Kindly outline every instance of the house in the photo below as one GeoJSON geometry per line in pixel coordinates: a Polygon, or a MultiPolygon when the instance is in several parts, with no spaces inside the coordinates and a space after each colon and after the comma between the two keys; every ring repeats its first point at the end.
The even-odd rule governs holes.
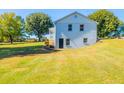
{"type": "Polygon", "coordinates": [[[75,13],[72,13],[56,21],[55,22],[55,26],[54,28],[50,28],[49,30],[50,40],[53,40],[55,48],[77,48],[88,45],[92,45],[92,44],[96,43],[97,37],[97,24],[96,22],[91,20],[87,17],[77,12],[73,12],[75,13]]]}

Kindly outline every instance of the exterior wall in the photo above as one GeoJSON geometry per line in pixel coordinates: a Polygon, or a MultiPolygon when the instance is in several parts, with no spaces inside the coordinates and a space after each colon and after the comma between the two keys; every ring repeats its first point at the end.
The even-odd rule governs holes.
{"type": "Polygon", "coordinates": [[[55,47],[58,48],[59,48],[59,38],[63,38],[64,40],[64,48],[77,48],[87,45],[85,44],[84,44],[83,40],[84,38],[88,38],[88,40],[87,44],[90,45],[96,43],[97,35],[97,24],[82,16],[77,14],[73,14],[75,15],[72,15],[56,23],[56,38],[55,36],[56,40],[55,38],[56,42],[55,47]],[[72,31],[68,31],[68,24],[72,24],[72,31]],[[67,38],[70,39],[70,44],[68,47],[66,44],[66,40],[67,38]],[[80,31],[80,24],[83,24],[84,26],[84,31],[80,31]],[[74,16],[76,15],[77,17],[74,16]]]}

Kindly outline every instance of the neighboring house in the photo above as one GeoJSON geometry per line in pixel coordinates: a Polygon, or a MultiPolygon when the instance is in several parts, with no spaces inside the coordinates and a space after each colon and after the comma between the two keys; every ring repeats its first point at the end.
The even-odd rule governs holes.
{"type": "Polygon", "coordinates": [[[97,24],[96,22],[89,19],[85,16],[77,12],[73,12],[75,13],[72,13],[56,21],[55,22],[55,26],[54,28],[50,28],[49,33],[50,35],[50,39],[53,40],[55,48],[77,48],[88,45],[92,45],[92,44],[96,43],[97,37],[97,24]]]}

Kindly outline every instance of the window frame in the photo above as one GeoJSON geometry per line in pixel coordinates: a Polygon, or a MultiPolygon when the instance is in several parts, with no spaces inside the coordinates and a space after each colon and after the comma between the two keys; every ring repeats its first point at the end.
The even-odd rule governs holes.
{"type": "Polygon", "coordinates": [[[70,39],[68,37],[66,40],[66,45],[69,46],[70,44],[70,39]]]}
{"type": "Polygon", "coordinates": [[[84,31],[84,24],[80,24],[80,31],[84,31]]]}
{"type": "Polygon", "coordinates": [[[72,31],[72,24],[68,24],[68,31],[72,31]]]}
{"type": "Polygon", "coordinates": [[[83,43],[87,43],[88,42],[88,38],[83,38],[83,43]]]}

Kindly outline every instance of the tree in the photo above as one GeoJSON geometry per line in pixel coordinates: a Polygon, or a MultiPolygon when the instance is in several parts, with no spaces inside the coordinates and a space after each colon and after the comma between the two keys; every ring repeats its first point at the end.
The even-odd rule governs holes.
{"type": "Polygon", "coordinates": [[[1,24],[0,27],[0,42],[4,41],[3,40],[3,32],[1,28],[1,24]]]}
{"type": "Polygon", "coordinates": [[[6,38],[9,39],[9,40],[11,43],[12,44],[15,37],[20,36],[21,35],[22,27],[22,23],[23,25],[22,20],[20,16],[16,16],[15,13],[3,13],[5,14],[1,14],[0,17],[0,26],[1,36],[6,38]]]}
{"type": "Polygon", "coordinates": [[[113,31],[117,31],[117,29],[121,22],[113,13],[107,10],[103,9],[104,10],[99,10],[94,13],[90,14],[88,17],[93,20],[97,22],[98,23],[97,28],[98,28],[98,32],[97,33],[99,38],[103,38],[107,36],[108,36],[109,33],[113,31]]]}
{"type": "Polygon", "coordinates": [[[26,36],[25,28],[25,24],[24,19],[21,18],[21,16],[16,16],[16,20],[20,22],[20,26],[19,26],[17,35],[14,37],[14,41],[22,41],[22,38],[23,40],[26,36]]]}
{"type": "Polygon", "coordinates": [[[26,30],[32,35],[34,35],[38,37],[38,41],[41,41],[41,38],[43,34],[47,33],[49,28],[53,26],[53,24],[49,16],[45,14],[41,13],[34,13],[30,14],[30,15],[26,17],[26,30]]]}

